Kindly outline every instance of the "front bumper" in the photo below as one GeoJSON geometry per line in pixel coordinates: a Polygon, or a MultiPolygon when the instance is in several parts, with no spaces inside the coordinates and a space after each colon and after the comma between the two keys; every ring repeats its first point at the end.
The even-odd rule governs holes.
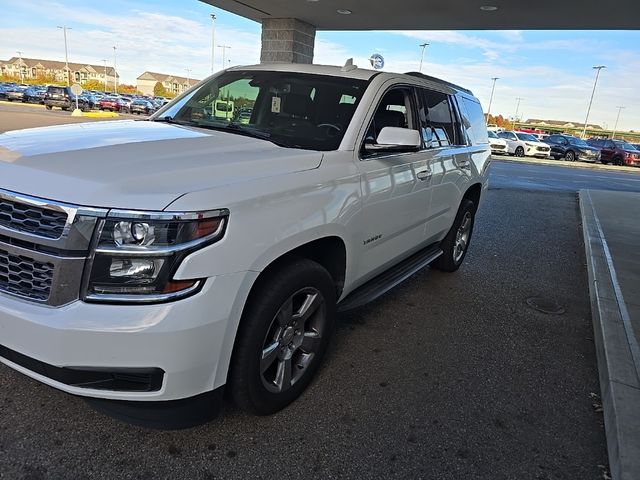
{"type": "Polygon", "coordinates": [[[228,364],[236,329],[248,291],[257,274],[253,272],[241,272],[208,279],[201,292],[194,296],[172,303],[157,305],[119,305],[89,304],[79,301],[56,309],[0,294],[0,345],[30,359],[58,368],[115,371],[126,369],[150,370],[159,369],[164,372],[161,386],[154,391],[121,391],[70,385],[49,377],[46,370],[25,367],[0,356],[0,361],[28,376],[65,392],[82,396],[114,400],[163,401],[182,399],[212,391],[225,383],[228,364]]]}

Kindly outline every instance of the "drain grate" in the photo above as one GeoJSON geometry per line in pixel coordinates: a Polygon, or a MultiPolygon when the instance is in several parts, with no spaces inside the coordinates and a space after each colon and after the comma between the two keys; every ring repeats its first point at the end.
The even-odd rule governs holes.
{"type": "Polygon", "coordinates": [[[530,307],[536,310],[546,314],[553,315],[561,315],[565,313],[565,309],[555,301],[547,299],[540,297],[530,297],[526,299],[526,304],[530,307]]]}

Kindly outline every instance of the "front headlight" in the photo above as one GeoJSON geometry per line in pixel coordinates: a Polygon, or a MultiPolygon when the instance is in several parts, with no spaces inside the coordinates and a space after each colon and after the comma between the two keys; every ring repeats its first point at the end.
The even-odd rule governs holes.
{"type": "Polygon", "coordinates": [[[173,276],[184,258],[194,251],[219,240],[223,237],[229,213],[226,209],[194,213],[110,211],[105,220],[101,221],[94,240],[95,248],[83,289],[85,301],[155,303],[182,298],[198,291],[203,283],[201,279],[185,280],[174,280],[173,276]]]}

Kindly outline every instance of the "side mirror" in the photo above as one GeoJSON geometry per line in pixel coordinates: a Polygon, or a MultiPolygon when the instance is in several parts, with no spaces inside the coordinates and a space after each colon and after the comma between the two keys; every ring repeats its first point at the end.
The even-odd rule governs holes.
{"type": "Polygon", "coordinates": [[[365,143],[364,147],[366,151],[370,152],[389,151],[393,151],[402,152],[419,150],[422,144],[419,131],[410,129],[395,127],[384,127],[378,135],[377,142],[373,144],[365,143]]]}

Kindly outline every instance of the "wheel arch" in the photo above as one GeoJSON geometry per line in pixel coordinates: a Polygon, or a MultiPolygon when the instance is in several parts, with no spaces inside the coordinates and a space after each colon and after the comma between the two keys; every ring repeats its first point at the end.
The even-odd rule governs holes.
{"type": "Polygon", "coordinates": [[[306,258],[317,262],[326,269],[334,280],[336,287],[336,298],[340,297],[345,281],[347,265],[347,246],[343,238],[337,235],[327,235],[298,245],[272,259],[258,274],[253,280],[249,287],[243,302],[238,309],[237,323],[229,324],[225,335],[226,351],[220,355],[214,386],[226,384],[231,366],[231,362],[237,341],[237,337],[242,325],[242,317],[247,306],[256,292],[266,280],[280,268],[298,258],[306,258]]]}
{"type": "Polygon", "coordinates": [[[468,199],[473,202],[477,210],[480,204],[481,195],[482,191],[482,183],[474,183],[466,190],[461,200],[468,199]]]}

